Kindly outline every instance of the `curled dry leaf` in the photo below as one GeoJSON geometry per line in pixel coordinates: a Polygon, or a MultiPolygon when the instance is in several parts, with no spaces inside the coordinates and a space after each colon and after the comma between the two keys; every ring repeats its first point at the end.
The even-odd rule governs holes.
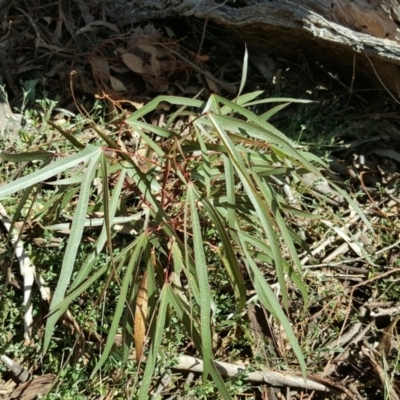
{"type": "Polygon", "coordinates": [[[114,24],[104,21],[103,21],[97,20],[99,21],[94,21],[89,23],[84,27],[80,29],[77,33],[83,33],[87,31],[90,31],[94,28],[92,27],[102,26],[106,27],[113,31],[117,33],[119,33],[119,28],[114,24]]]}
{"type": "Polygon", "coordinates": [[[380,353],[380,354],[384,354],[387,358],[388,357],[392,348],[392,342],[394,338],[393,336],[394,334],[394,329],[400,317],[398,317],[392,322],[383,330],[377,349],[380,353]]]}
{"type": "Polygon", "coordinates": [[[30,400],[34,399],[39,395],[46,395],[51,389],[56,376],[51,374],[46,374],[48,375],[43,375],[36,378],[19,386],[16,390],[7,397],[5,398],[9,399],[30,400]]]}
{"type": "Polygon", "coordinates": [[[128,68],[132,70],[134,72],[141,74],[145,72],[142,58],[138,56],[131,53],[123,53],[121,57],[124,62],[128,68]]]}
{"type": "Polygon", "coordinates": [[[207,83],[208,87],[210,91],[216,94],[219,94],[220,92],[220,91],[216,82],[212,79],[206,76],[205,75],[205,79],[207,83]]]}
{"type": "Polygon", "coordinates": [[[137,363],[139,363],[142,357],[146,334],[146,324],[148,308],[147,278],[147,273],[145,272],[142,279],[138,292],[136,301],[136,305],[134,323],[134,337],[136,356],[137,363]]]}

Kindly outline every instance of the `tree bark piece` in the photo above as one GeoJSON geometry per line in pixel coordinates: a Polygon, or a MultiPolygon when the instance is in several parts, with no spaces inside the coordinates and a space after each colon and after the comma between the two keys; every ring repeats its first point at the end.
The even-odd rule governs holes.
{"type": "Polygon", "coordinates": [[[134,0],[128,4],[118,0],[108,5],[108,16],[120,18],[119,22],[123,24],[132,24],[155,18],[165,18],[177,16],[191,16],[208,20],[223,26],[249,45],[268,51],[278,47],[283,54],[298,57],[300,51],[308,60],[321,62],[330,70],[341,69],[344,82],[350,86],[353,78],[353,67],[355,72],[354,76],[356,80],[362,76],[373,80],[378,85],[387,89],[397,97],[400,93],[400,32],[397,25],[400,18],[400,6],[397,0],[355,0],[351,2],[343,0],[322,1],[312,0],[300,0],[296,1],[280,0],[253,2],[245,0],[239,5],[234,2],[217,3],[211,0],[166,0],[162,1],[154,0],[141,1],[134,0]]]}

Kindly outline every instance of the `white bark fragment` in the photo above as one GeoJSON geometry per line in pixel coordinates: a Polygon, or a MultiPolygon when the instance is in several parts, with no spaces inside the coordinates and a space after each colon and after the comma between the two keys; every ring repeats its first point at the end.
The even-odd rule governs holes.
{"type": "MultiPolygon", "coordinates": [[[[272,386],[282,386],[294,388],[300,388],[310,390],[314,390],[326,392],[334,392],[334,389],[323,383],[318,382],[312,379],[304,380],[302,376],[288,373],[284,373],[268,370],[250,372],[246,372],[246,367],[218,361],[214,361],[215,364],[221,375],[227,377],[232,377],[245,372],[244,379],[248,381],[266,383],[272,386]]],[[[204,365],[202,360],[197,358],[185,355],[179,355],[178,364],[173,367],[175,369],[188,371],[202,373],[204,369],[204,365]]]]}
{"type": "Polygon", "coordinates": [[[11,222],[3,206],[0,203],[0,221],[6,230],[10,235],[9,239],[14,248],[14,252],[20,267],[20,272],[23,277],[23,284],[24,298],[23,302],[24,308],[24,334],[25,344],[28,345],[32,342],[32,331],[33,319],[32,312],[33,308],[32,303],[32,290],[35,280],[39,288],[43,300],[49,302],[51,296],[50,291],[46,283],[42,277],[36,273],[35,267],[24,250],[23,242],[20,240],[19,235],[10,232],[11,228],[11,222]]]}

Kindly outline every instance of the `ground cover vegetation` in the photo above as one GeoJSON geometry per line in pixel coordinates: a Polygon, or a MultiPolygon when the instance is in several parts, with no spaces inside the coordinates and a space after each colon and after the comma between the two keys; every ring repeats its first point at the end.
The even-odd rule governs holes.
{"type": "Polygon", "coordinates": [[[372,88],[365,82],[348,82],[323,66],[301,57],[289,61],[277,48],[274,54],[274,79],[267,78],[244,45],[227,39],[219,28],[188,20],[161,22],[121,33],[118,27],[109,23],[81,25],[76,37],[66,27],[61,35],[50,16],[54,6],[36,10],[36,20],[28,17],[24,9],[11,9],[24,23],[10,31],[10,37],[25,45],[35,61],[17,51],[4,60],[13,72],[2,84],[3,113],[14,111],[12,119],[1,118],[1,263],[0,398],[93,399],[156,399],[160,398],[195,399],[343,398],[396,399],[398,395],[397,315],[398,306],[398,173],[400,137],[396,102],[383,90],[372,88]],[[19,367],[30,373],[23,380],[19,367]],[[41,40],[35,48],[34,31],[41,40]]]}

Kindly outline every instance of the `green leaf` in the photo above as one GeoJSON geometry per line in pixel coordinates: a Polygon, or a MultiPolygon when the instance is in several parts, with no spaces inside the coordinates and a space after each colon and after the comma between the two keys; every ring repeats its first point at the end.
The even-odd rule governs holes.
{"type": "Polygon", "coordinates": [[[189,287],[189,293],[194,296],[195,301],[199,304],[200,302],[200,295],[199,284],[197,278],[196,272],[195,263],[190,253],[190,249],[185,239],[185,244],[182,246],[180,246],[178,241],[174,240],[172,247],[172,253],[174,266],[174,270],[176,274],[184,273],[187,279],[189,287]]]}
{"type": "Polygon", "coordinates": [[[190,99],[181,97],[169,96],[160,96],[155,99],[151,101],[138,110],[131,114],[127,121],[129,124],[133,121],[138,120],[147,114],[154,111],[161,102],[167,102],[171,104],[191,107],[200,108],[204,106],[204,102],[199,100],[190,99]]]}
{"type": "Polygon", "coordinates": [[[300,364],[300,366],[304,380],[306,377],[307,369],[303,354],[299,345],[296,337],[289,321],[283,311],[277,299],[251,256],[247,249],[246,238],[239,230],[238,236],[242,243],[242,247],[244,251],[245,255],[244,261],[248,269],[249,274],[257,293],[259,299],[266,309],[276,318],[283,327],[294,352],[300,364]]]}
{"type": "Polygon", "coordinates": [[[151,382],[157,359],[157,355],[163,338],[169,300],[167,293],[169,286],[164,284],[160,296],[160,303],[155,322],[150,331],[151,333],[151,342],[149,351],[147,357],[146,365],[142,380],[141,382],[138,400],[147,400],[149,397],[149,389],[151,382]]]}
{"type": "Polygon", "coordinates": [[[204,177],[207,196],[208,197],[210,196],[211,178],[211,172],[210,159],[206,145],[202,136],[198,130],[196,128],[196,136],[200,145],[203,161],[201,164],[204,169],[204,177]]]}
{"type": "MultiPolygon", "coordinates": [[[[221,241],[223,252],[219,251],[220,258],[227,272],[228,277],[234,290],[235,296],[238,302],[237,306],[239,312],[244,309],[246,298],[246,290],[241,271],[240,270],[235,253],[223,222],[220,217],[219,214],[213,206],[208,200],[202,197],[201,202],[211,219],[218,233],[218,236],[221,241]]],[[[227,207],[232,208],[231,203],[227,207]]]]}
{"type": "Polygon", "coordinates": [[[205,381],[210,372],[209,367],[211,364],[212,352],[211,317],[210,319],[211,307],[211,291],[209,286],[208,273],[208,269],[204,252],[204,248],[199,217],[197,213],[197,197],[194,189],[192,183],[189,183],[187,193],[190,206],[190,213],[192,225],[193,239],[193,244],[196,270],[199,284],[200,294],[200,321],[202,341],[202,354],[204,362],[204,367],[203,378],[205,381]]]}
{"type": "MultiPolygon", "coordinates": [[[[68,292],[69,294],[84,281],[89,274],[93,265],[99,254],[101,254],[107,240],[107,227],[104,223],[103,219],[100,221],[103,226],[102,230],[95,244],[92,252],[88,254],[72,284],[68,292]]],[[[118,205],[119,205],[120,197],[126,175],[126,170],[122,169],[119,176],[118,180],[113,191],[109,207],[109,213],[111,218],[115,215],[118,205]]],[[[113,218],[113,224],[120,220],[117,218],[113,218]]],[[[136,214],[134,217],[137,218],[136,214]]]]}
{"type": "Polygon", "coordinates": [[[127,301],[128,290],[130,285],[133,284],[132,279],[136,274],[135,268],[138,269],[141,262],[144,249],[148,244],[148,237],[147,233],[144,233],[136,239],[133,251],[126,270],[122,279],[122,285],[121,285],[117,304],[113,315],[112,322],[102,354],[100,359],[97,363],[91,374],[92,378],[108,358],[113,345],[114,345],[115,338],[119,325],[123,311],[127,301]]]}
{"type": "Polygon", "coordinates": [[[260,115],[259,117],[264,120],[267,121],[273,116],[280,111],[288,106],[291,103],[285,103],[276,106],[268,111],[260,115]]]}
{"type": "Polygon", "coordinates": [[[248,55],[247,46],[245,46],[245,51],[244,56],[242,73],[240,87],[239,86],[238,96],[240,96],[242,92],[246,82],[247,77],[248,65],[248,55]]]}
{"type": "Polygon", "coordinates": [[[78,139],[72,134],[71,134],[64,130],[59,126],[51,121],[48,121],[46,122],[60,133],[74,146],[79,149],[81,149],[85,147],[86,146],[81,143],[80,143],[78,139]]]}
{"type": "MultiPolygon", "coordinates": [[[[231,161],[237,173],[250,200],[253,205],[270,245],[273,255],[277,272],[283,271],[283,263],[281,254],[278,243],[276,234],[274,230],[273,221],[269,211],[266,206],[266,202],[262,199],[253,183],[249,173],[247,170],[234,145],[227,134],[222,128],[212,114],[207,114],[213,123],[222,141],[225,145],[231,161]]],[[[284,297],[284,307],[288,307],[287,297],[284,297]]]]}
{"type": "MultiPolygon", "coordinates": [[[[192,339],[197,349],[201,352],[202,350],[202,340],[199,333],[194,325],[193,319],[191,316],[191,311],[188,307],[187,302],[183,302],[181,298],[175,294],[169,285],[168,287],[168,298],[170,303],[173,307],[180,321],[182,321],[185,327],[188,334],[192,339]]],[[[212,359],[208,367],[209,371],[212,378],[221,395],[222,395],[224,399],[228,400],[232,399],[223,380],[217,368],[216,369],[215,364],[212,359]]]]}
{"type": "Polygon", "coordinates": [[[89,145],[79,153],[64,159],[61,159],[51,164],[24,177],[18,179],[3,186],[2,187],[0,193],[0,200],[17,192],[35,184],[42,182],[70,168],[87,161],[93,159],[97,161],[98,158],[102,152],[101,148],[89,145]]]}
{"type": "MultiPolygon", "coordinates": [[[[50,306],[50,312],[63,300],[65,293],[69,284],[75,263],[77,252],[79,248],[84,228],[84,223],[88,205],[89,198],[91,193],[91,185],[94,178],[99,158],[102,154],[97,148],[95,152],[91,149],[91,157],[87,167],[86,173],[82,181],[80,194],[71,229],[71,235],[66,249],[61,268],[59,279],[50,306]]],[[[47,319],[43,348],[43,352],[47,351],[59,315],[53,314],[47,319]]]]}
{"type": "Polygon", "coordinates": [[[37,151],[33,152],[23,152],[16,154],[14,154],[0,153],[0,159],[2,159],[6,161],[15,162],[26,162],[40,160],[46,161],[55,157],[55,154],[51,152],[43,151],[37,151]]]}

